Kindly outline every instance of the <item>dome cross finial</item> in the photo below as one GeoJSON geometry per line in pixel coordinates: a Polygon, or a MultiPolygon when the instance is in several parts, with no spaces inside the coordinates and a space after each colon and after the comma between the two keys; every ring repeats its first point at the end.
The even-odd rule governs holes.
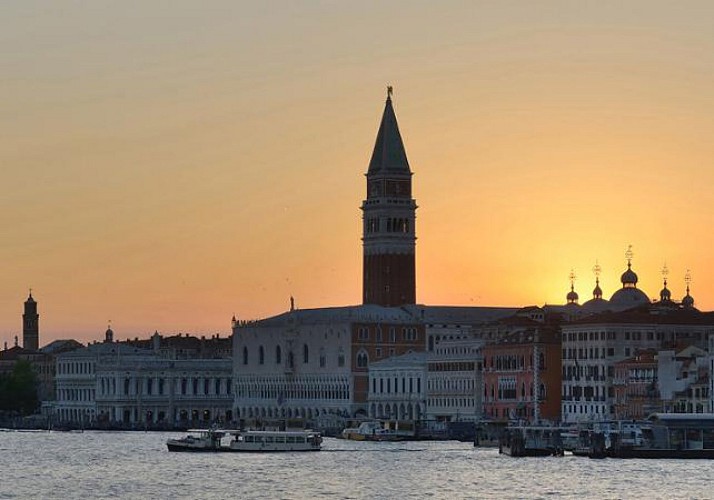
{"type": "Polygon", "coordinates": [[[602,270],[601,266],[600,266],[598,261],[596,258],[596,262],[592,269],[593,274],[595,275],[596,279],[599,279],[600,273],[601,275],[602,270]]]}
{"type": "Polygon", "coordinates": [[[634,256],[634,253],[632,249],[632,245],[631,244],[627,246],[629,247],[625,253],[625,256],[627,260],[629,268],[631,266],[631,262],[634,256]]]}

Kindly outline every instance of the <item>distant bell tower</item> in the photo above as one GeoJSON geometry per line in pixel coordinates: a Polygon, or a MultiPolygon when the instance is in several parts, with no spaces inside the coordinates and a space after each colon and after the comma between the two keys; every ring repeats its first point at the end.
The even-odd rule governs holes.
{"type": "Polygon", "coordinates": [[[367,197],[362,204],[363,220],[363,303],[390,307],[416,303],[415,262],[415,214],[417,206],[412,196],[412,175],[392,104],[392,87],[388,87],[386,103],[367,174],[367,197]]]}
{"type": "Polygon", "coordinates": [[[37,302],[33,299],[31,289],[28,298],[24,303],[23,326],[23,348],[37,351],[39,348],[39,315],[37,312],[37,302]]]}

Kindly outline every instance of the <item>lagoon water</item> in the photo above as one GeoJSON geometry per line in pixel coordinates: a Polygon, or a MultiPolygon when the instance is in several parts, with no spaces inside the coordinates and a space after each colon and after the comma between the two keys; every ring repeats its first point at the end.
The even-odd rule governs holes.
{"type": "Polygon", "coordinates": [[[0,432],[0,498],[94,499],[99,498],[154,499],[230,499],[401,499],[618,498],[714,498],[714,461],[638,460],[594,460],[566,455],[561,458],[515,458],[499,455],[497,449],[475,448],[470,444],[452,441],[438,442],[377,443],[355,442],[326,438],[321,453],[252,454],[230,453],[208,454],[169,453],[164,445],[167,438],[181,436],[175,433],[111,432],[64,433],[60,432],[0,432]]]}

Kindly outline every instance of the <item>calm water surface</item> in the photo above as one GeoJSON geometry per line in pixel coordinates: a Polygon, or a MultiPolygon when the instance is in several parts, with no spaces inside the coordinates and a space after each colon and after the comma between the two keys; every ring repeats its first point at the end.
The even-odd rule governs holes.
{"type": "Polygon", "coordinates": [[[496,449],[475,449],[468,443],[452,442],[367,443],[325,439],[322,452],[271,454],[195,454],[169,453],[164,445],[167,438],[181,436],[175,433],[105,432],[64,433],[60,432],[0,432],[0,498],[49,498],[66,499],[125,498],[296,499],[333,498],[342,499],[583,498],[714,498],[714,461],[638,460],[593,460],[578,457],[517,459],[499,455],[496,449]]]}

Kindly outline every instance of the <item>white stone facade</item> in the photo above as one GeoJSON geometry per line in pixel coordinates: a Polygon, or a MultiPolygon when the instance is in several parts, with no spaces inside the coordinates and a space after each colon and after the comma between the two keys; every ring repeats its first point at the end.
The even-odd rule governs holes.
{"type": "Polygon", "coordinates": [[[426,353],[409,353],[370,364],[369,375],[368,415],[372,418],[402,420],[409,421],[420,420],[425,416],[426,398],[426,353]]]}
{"type": "Polygon", "coordinates": [[[57,400],[52,407],[55,421],[79,425],[120,426],[186,425],[193,423],[232,420],[232,360],[226,359],[166,360],[152,350],[138,348],[127,344],[109,342],[90,346],[57,356],[57,400]]]}
{"type": "Polygon", "coordinates": [[[238,324],[234,330],[234,410],[236,417],[241,419],[264,418],[313,418],[325,414],[349,415],[352,411],[353,389],[351,377],[351,324],[348,318],[339,313],[333,315],[328,312],[299,316],[269,319],[261,322],[238,324]]]}
{"type": "Polygon", "coordinates": [[[483,412],[483,374],[482,367],[483,359],[481,351],[484,342],[476,337],[469,326],[441,324],[429,324],[427,328],[427,334],[430,339],[427,354],[427,420],[455,421],[464,420],[471,421],[480,419],[483,412]]]}

